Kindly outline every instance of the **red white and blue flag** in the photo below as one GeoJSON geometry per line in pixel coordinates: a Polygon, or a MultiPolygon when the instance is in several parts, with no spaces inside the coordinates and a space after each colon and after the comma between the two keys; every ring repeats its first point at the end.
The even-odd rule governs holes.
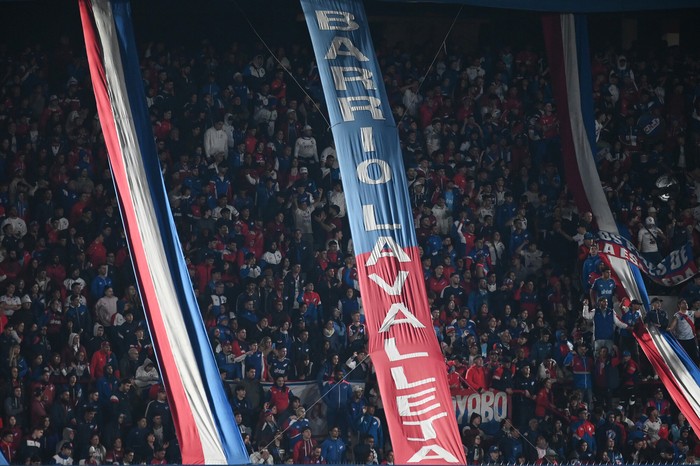
{"type": "MultiPolygon", "coordinates": [[[[564,167],[568,187],[572,192],[579,210],[592,212],[595,217],[604,247],[610,247],[612,252],[601,254],[622,283],[628,296],[638,299],[648,307],[649,300],[639,268],[634,263],[630,250],[614,252],[616,246],[630,246],[623,242],[603,191],[592,151],[595,146],[592,87],[586,18],[582,15],[564,14],[543,15],[543,26],[555,99],[561,123],[560,129],[564,167]]],[[[684,350],[670,334],[655,327],[640,325],[634,332],[640,345],[667,390],[696,432],[700,433],[700,372],[684,350]]]]}
{"type": "Polygon", "coordinates": [[[358,273],[369,336],[369,352],[375,367],[397,464],[466,464],[448,385],[444,359],[432,326],[398,135],[386,94],[370,35],[368,23],[361,0],[301,0],[312,41],[329,113],[348,206],[348,213],[358,266],[358,273]]]}
{"type": "Polygon", "coordinates": [[[143,83],[132,26],[130,3],[126,0],[80,0],[80,10],[93,87],[129,246],[159,365],[167,392],[184,464],[244,464],[249,460],[225,393],[191,284],[169,205],[148,114],[143,83]]]}

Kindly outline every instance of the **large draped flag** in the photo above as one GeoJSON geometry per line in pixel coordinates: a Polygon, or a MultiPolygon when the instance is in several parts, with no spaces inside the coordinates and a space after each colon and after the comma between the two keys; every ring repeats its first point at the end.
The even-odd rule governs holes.
{"type": "Polygon", "coordinates": [[[228,403],[191,284],[169,206],[146,105],[145,94],[132,27],[130,3],[126,0],[80,0],[80,10],[91,76],[99,114],[135,271],[162,375],[167,392],[184,464],[239,464],[250,462],[228,403]]]}
{"type": "MultiPolygon", "coordinates": [[[[563,159],[567,185],[572,192],[579,210],[590,210],[595,217],[604,249],[602,255],[621,282],[628,296],[638,299],[648,307],[649,300],[640,271],[629,252],[615,253],[615,246],[629,246],[620,235],[602,188],[592,149],[595,145],[592,86],[586,19],[583,15],[561,14],[543,15],[543,27],[555,99],[561,123],[560,129],[563,159]]],[[[700,400],[700,379],[697,368],[682,348],[671,335],[654,327],[639,325],[634,333],[641,347],[665,386],[696,432],[700,434],[700,411],[696,400],[700,400]]]]}
{"type": "Polygon", "coordinates": [[[311,37],[331,121],[344,187],[347,193],[348,211],[369,335],[369,352],[375,367],[397,464],[419,463],[432,464],[466,463],[448,386],[444,359],[433,331],[398,136],[369,32],[369,27],[361,0],[301,0],[311,37]]]}

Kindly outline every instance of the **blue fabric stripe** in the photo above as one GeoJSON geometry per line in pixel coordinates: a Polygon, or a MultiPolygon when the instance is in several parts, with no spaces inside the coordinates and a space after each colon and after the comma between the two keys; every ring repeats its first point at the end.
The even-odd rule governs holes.
{"type": "Polygon", "coordinates": [[[661,334],[667,342],[673,349],[677,356],[683,364],[687,372],[694,380],[700,388],[700,370],[684,349],[676,339],[666,331],[660,331],[661,334]]]}
{"type": "Polygon", "coordinates": [[[178,299],[186,323],[191,332],[189,336],[197,361],[198,368],[206,385],[206,391],[222,445],[229,464],[249,463],[249,459],[238,429],[235,424],[231,407],[226,397],[215,360],[192,287],[170,208],[150,124],[150,120],[145,102],[144,84],[141,76],[131,17],[131,8],[129,0],[112,0],[112,6],[124,68],[125,84],[128,91],[129,101],[149,183],[149,188],[167,257],[174,283],[182,285],[177,287],[178,299]]]}

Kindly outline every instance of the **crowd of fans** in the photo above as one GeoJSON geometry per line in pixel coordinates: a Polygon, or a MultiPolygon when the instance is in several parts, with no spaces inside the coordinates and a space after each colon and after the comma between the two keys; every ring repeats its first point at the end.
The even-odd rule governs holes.
{"type": "MultiPolygon", "coordinates": [[[[684,322],[658,299],[647,314],[639,302],[626,300],[622,288],[600,260],[594,238],[595,218],[576,209],[562,170],[557,113],[543,49],[527,45],[469,53],[445,48],[430,68],[431,50],[423,54],[399,47],[376,50],[398,128],[435,332],[444,352],[451,389],[508,391],[511,416],[487,430],[478,414],[466,415],[460,427],[469,463],[598,463],[693,462],[700,450],[697,438],[658,382],[630,332],[638,320],[680,331],[684,322]]],[[[309,45],[287,44],[270,54],[259,44],[215,46],[205,41],[190,51],[154,42],[140,53],[153,132],[175,220],[216,360],[252,463],[393,463],[393,454],[367,343],[364,315],[337,156],[328,127],[318,72],[309,45]],[[317,382],[323,402],[304,407],[287,381],[317,382]]],[[[11,464],[162,464],[179,462],[179,448],[135,281],[85,60],[78,46],[62,38],[52,45],[0,50],[0,398],[2,405],[1,451],[11,464]]],[[[649,260],[656,260],[692,239],[700,214],[694,169],[700,147],[699,59],[675,47],[644,50],[598,50],[593,56],[597,156],[606,194],[622,230],[649,260]],[[678,192],[661,198],[654,182],[663,174],[677,181],[678,192]]],[[[688,308],[700,310],[700,280],[695,279],[680,292],[688,308]]]]}

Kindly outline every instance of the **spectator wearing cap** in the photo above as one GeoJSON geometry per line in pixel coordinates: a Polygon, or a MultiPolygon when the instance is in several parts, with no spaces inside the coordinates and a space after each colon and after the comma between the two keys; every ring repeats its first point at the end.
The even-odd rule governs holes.
{"type": "Polygon", "coordinates": [[[488,372],[484,366],[483,357],[480,353],[474,356],[473,363],[467,370],[465,379],[468,387],[476,392],[481,393],[489,388],[488,372]]]}
{"type": "Polygon", "coordinates": [[[668,331],[674,335],[680,344],[695,363],[696,365],[700,365],[700,355],[697,342],[697,334],[695,326],[695,320],[700,318],[700,310],[692,310],[688,308],[688,304],[686,300],[681,298],[678,302],[678,310],[670,320],[668,327],[668,331]]]}
{"type": "Polygon", "coordinates": [[[662,258],[660,247],[666,239],[664,232],[656,226],[656,222],[654,217],[650,216],[645,219],[644,225],[640,229],[637,236],[637,246],[643,257],[653,264],[660,262],[662,258]]]}
{"type": "Polygon", "coordinates": [[[269,409],[266,402],[266,408],[261,414],[262,421],[256,430],[255,437],[258,444],[263,446],[270,444],[280,430],[275,415],[277,409],[269,409]]]}
{"type": "Polygon", "coordinates": [[[501,457],[501,452],[500,448],[496,445],[491,445],[493,446],[489,447],[488,454],[484,462],[486,464],[503,464],[504,462],[501,457]]]}
{"type": "Polygon", "coordinates": [[[662,307],[663,300],[657,297],[653,297],[651,301],[651,308],[646,314],[644,318],[644,323],[653,325],[662,330],[664,330],[668,327],[669,323],[668,316],[666,312],[662,307]]]}
{"type": "Polygon", "coordinates": [[[615,335],[615,327],[622,329],[632,330],[630,326],[621,320],[619,316],[615,313],[606,297],[600,297],[597,302],[597,306],[593,309],[589,309],[588,300],[583,301],[582,317],[587,320],[593,321],[593,337],[594,349],[596,354],[602,346],[608,347],[609,353],[613,350],[615,335]]]}
{"type": "Polygon", "coordinates": [[[661,420],[664,424],[670,425],[672,421],[671,414],[671,404],[669,400],[665,399],[664,395],[664,391],[662,387],[657,387],[654,391],[654,396],[647,401],[646,406],[647,408],[652,407],[656,409],[661,420]]]}

